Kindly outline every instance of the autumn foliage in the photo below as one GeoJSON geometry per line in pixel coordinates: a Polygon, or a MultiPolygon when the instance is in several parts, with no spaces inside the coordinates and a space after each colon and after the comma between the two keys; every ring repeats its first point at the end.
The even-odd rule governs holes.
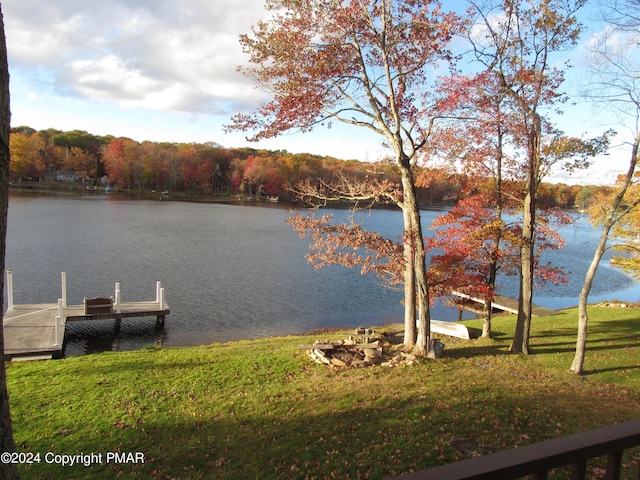
{"type": "MultiPolygon", "coordinates": [[[[521,218],[516,209],[499,218],[488,196],[477,195],[463,199],[447,213],[435,219],[431,226],[434,230],[433,236],[427,240],[432,252],[430,274],[435,292],[441,297],[446,297],[453,291],[458,291],[491,301],[497,286],[491,278],[491,265],[495,262],[496,268],[503,276],[519,275],[519,259],[522,240],[521,233],[521,218]]],[[[556,283],[565,283],[566,279],[560,269],[549,264],[542,264],[538,261],[543,251],[562,248],[565,243],[557,231],[558,227],[570,223],[573,219],[568,215],[556,210],[548,210],[539,212],[536,239],[536,277],[539,285],[549,282],[556,283]]]]}
{"type": "Polygon", "coordinates": [[[312,240],[309,248],[313,252],[306,255],[309,262],[313,264],[316,269],[331,265],[337,265],[350,268],[359,268],[363,275],[373,273],[385,281],[388,286],[401,284],[403,279],[404,261],[401,243],[386,238],[376,232],[366,230],[360,225],[354,222],[350,223],[334,223],[332,214],[315,217],[298,213],[286,220],[302,238],[308,238],[312,240]]]}
{"type": "MultiPolygon", "coordinates": [[[[388,160],[377,162],[363,162],[303,153],[295,154],[284,151],[272,151],[247,148],[228,148],[215,144],[191,144],[140,142],[125,138],[101,137],[78,131],[63,132],[52,130],[36,131],[27,127],[19,127],[12,130],[10,176],[12,181],[53,178],[56,171],[65,170],[76,172],[79,178],[86,176],[95,184],[106,174],[109,183],[122,189],[143,190],[168,190],[174,192],[222,193],[256,195],[260,192],[269,195],[279,196],[282,202],[297,199],[296,186],[301,182],[329,184],[347,176],[363,179],[367,178],[399,184],[398,172],[388,160]]],[[[468,195],[468,185],[487,181],[486,172],[454,173],[445,168],[417,168],[415,172],[418,196],[422,205],[435,204],[453,204],[468,195]]],[[[610,187],[555,184],[544,183],[540,185],[539,200],[543,207],[572,208],[587,209],[594,201],[599,191],[606,193],[610,187]]],[[[328,202],[328,205],[343,205],[338,202],[328,202]]]]}

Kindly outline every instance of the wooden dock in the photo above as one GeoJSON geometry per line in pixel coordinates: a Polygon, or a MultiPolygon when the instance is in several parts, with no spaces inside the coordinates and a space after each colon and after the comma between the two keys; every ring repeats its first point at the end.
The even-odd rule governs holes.
{"type": "MultiPolygon", "coordinates": [[[[459,298],[461,300],[457,304],[459,308],[471,311],[477,313],[483,313],[482,309],[485,305],[484,299],[475,297],[459,292],[453,292],[453,295],[459,298]],[[480,308],[474,308],[474,306],[478,306],[480,308]]],[[[495,310],[516,314],[518,313],[518,300],[499,295],[495,295],[492,304],[492,309],[495,310]]],[[[558,313],[558,311],[542,307],[533,304],[532,311],[532,315],[538,317],[554,315],[558,313]]]]}
{"type": "Polygon", "coordinates": [[[158,327],[164,325],[164,321],[170,310],[164,296],[164,289],[159,281],[156,285],[156,299],[152,301],[122,302],[119,282],[115,286],[115,296],[111,297],[112,303],[107,311],[94,312],[85,305],[68,305],[66,298],[66,274],[62,272],[62,297],[56,304],[27,304],[15,305],[13,301],[13,286],[11,269],[7,271],[8,308],[3,317],[4,347],[5,359],[43,359],[58,358],[62,355],[66,322],[109,319],[115,319],[114,329],[119,329],[122,318],[155,316],[158,327]]]}

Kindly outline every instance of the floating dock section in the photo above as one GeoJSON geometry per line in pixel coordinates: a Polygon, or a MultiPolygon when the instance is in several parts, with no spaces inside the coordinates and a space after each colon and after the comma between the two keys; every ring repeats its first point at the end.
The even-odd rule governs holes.
{"type": "MultiPolygon", "coordinates": [[[[486,303],[484,299],[468,295],[454,290],[453,295],[458,297],[457,306],[462,310],[467,310],[476,313],[483,313],[486,303]]],[[[516,314],[518,313],[518,300],[499,295],[495,295],[491,304],[493,311],[501,311],[516,314]]],[[[532,315],[538,317],[553,315],[557,314],[558,311],[534,305],[532,307],[532,315]]]]}
{"type": "Polygon", "coordinates": [[[157,326],[162,327],[166,316],[171,312],[165,298],[165,292],[160,282],[156,282],[156,297],[154,301],[121,302],[120,284],[116,283],[113,297],[94,299],[86,299],[82,305],[68,305],[66,291],[66,272],[62,272],[62,297],[57,303],[47,304],[27,304],[15,305],[13,299],[13,284],[12,271],[7,269],[7,299],[8,307],[3,318],[4,348],[5,359],[49,359],[62,357],[65,330],[67,322],[76,321],[115,319],[115,329],[119,330],[122,318],[155,316],[157,326]]]}

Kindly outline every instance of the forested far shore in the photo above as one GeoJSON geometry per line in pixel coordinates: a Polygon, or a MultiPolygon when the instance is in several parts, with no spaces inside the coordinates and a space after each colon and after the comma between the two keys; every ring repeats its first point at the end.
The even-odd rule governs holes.
{"type": "MultiPolygon", "coordinates": [[[[247,198],[278,198],[280,202],[287,203],[297,200],[290,188],[304,181],[330,183],[340,176],[362,179],[367,178],[387,179],[399,184],[400,180],[396,167],[390,161],[366,162],[311,154],[248,148],[227,148],[213,142],[202,143],[140,142],[125,137],[99,136],[81,130],[63,131],[52,128],[38,131],[28,126],[11,128],[10,145],[10,180],[15,186],[30,182],[57,182],[136,193],[164,192],[172,194],[176,198],[205,198],[210,195],[219,198],[225,195],[247,198]]],[[[453,204],[492,181],[458,173],[452,168],[441,167],[437,169],[422,167],[417,171],[419,200],[423,204],[453,204]]],[[[599,193],[608,193],[612,188],[607,186],[574,185],[543,183],[539,191],[539,203],[542,208],[587,209],[599,193]]]]}

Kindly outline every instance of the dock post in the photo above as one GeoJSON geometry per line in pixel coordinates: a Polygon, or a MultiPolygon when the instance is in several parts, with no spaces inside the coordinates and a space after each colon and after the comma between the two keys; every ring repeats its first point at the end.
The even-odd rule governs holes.
{"type": "Polygon", "coordinates": [[[115,285],[114,302],[114,307],[116,312],[120,313],[121,303],[121,298],[120,283],[116,281],[115,285]]]}
{"type": "Polygon", "coordinates": [[[66,272],[61,272],[61,276],[62,294],[62,304],[65,309],[68,305],[67,300],[67,287],[66,276],[66,272]]]}
{"type": "MultiPolygon", "coordinates": [[[[160,288],[158,292],[158,300],[157,300],[160,306],[160,309],[163,310],[165,309],[165,290],[164,288],[160,288]]],[[[157,283],[160,284],[160,282],[157,283]]]]}
{"type": "Polygon", "coordinates": [[[6,270],[7,278],[7,295],[8,309],[10,310],[14,308],[13,290],[12,269],[8,269],[6,270]]]}
{"type": "MultiPolygon", "coordinates": [[[[159,310],[165,310],[165,289],[161,287],[161,282],[157,281],[157,287],[156,300],[159,304],[159,310]]],[[[158,315],[156,321],[156,329],[160,329],[164,327],[165,315],[158,315]]]]}
{"type": "MultiPolygon", "coordinates": [[[[114,308],[116,313],[121,313],[121,295],[120,282],[115,282],[114,303],[114,308]]],[[[119,315],[115,315],[114,320],[114,333],[118,334],[120,330],[121,326],[121,321],[122,317],[119,315]]]]}
{"type": "Polygon", "coordinates": [[[60,335],[59,333],[64,313],[64,300],[59,298],[58,303],[58,314],[55,319],[55,328],[54,332],[55,336],[55,346],[61,345],[60,339],[60,335]]]}

